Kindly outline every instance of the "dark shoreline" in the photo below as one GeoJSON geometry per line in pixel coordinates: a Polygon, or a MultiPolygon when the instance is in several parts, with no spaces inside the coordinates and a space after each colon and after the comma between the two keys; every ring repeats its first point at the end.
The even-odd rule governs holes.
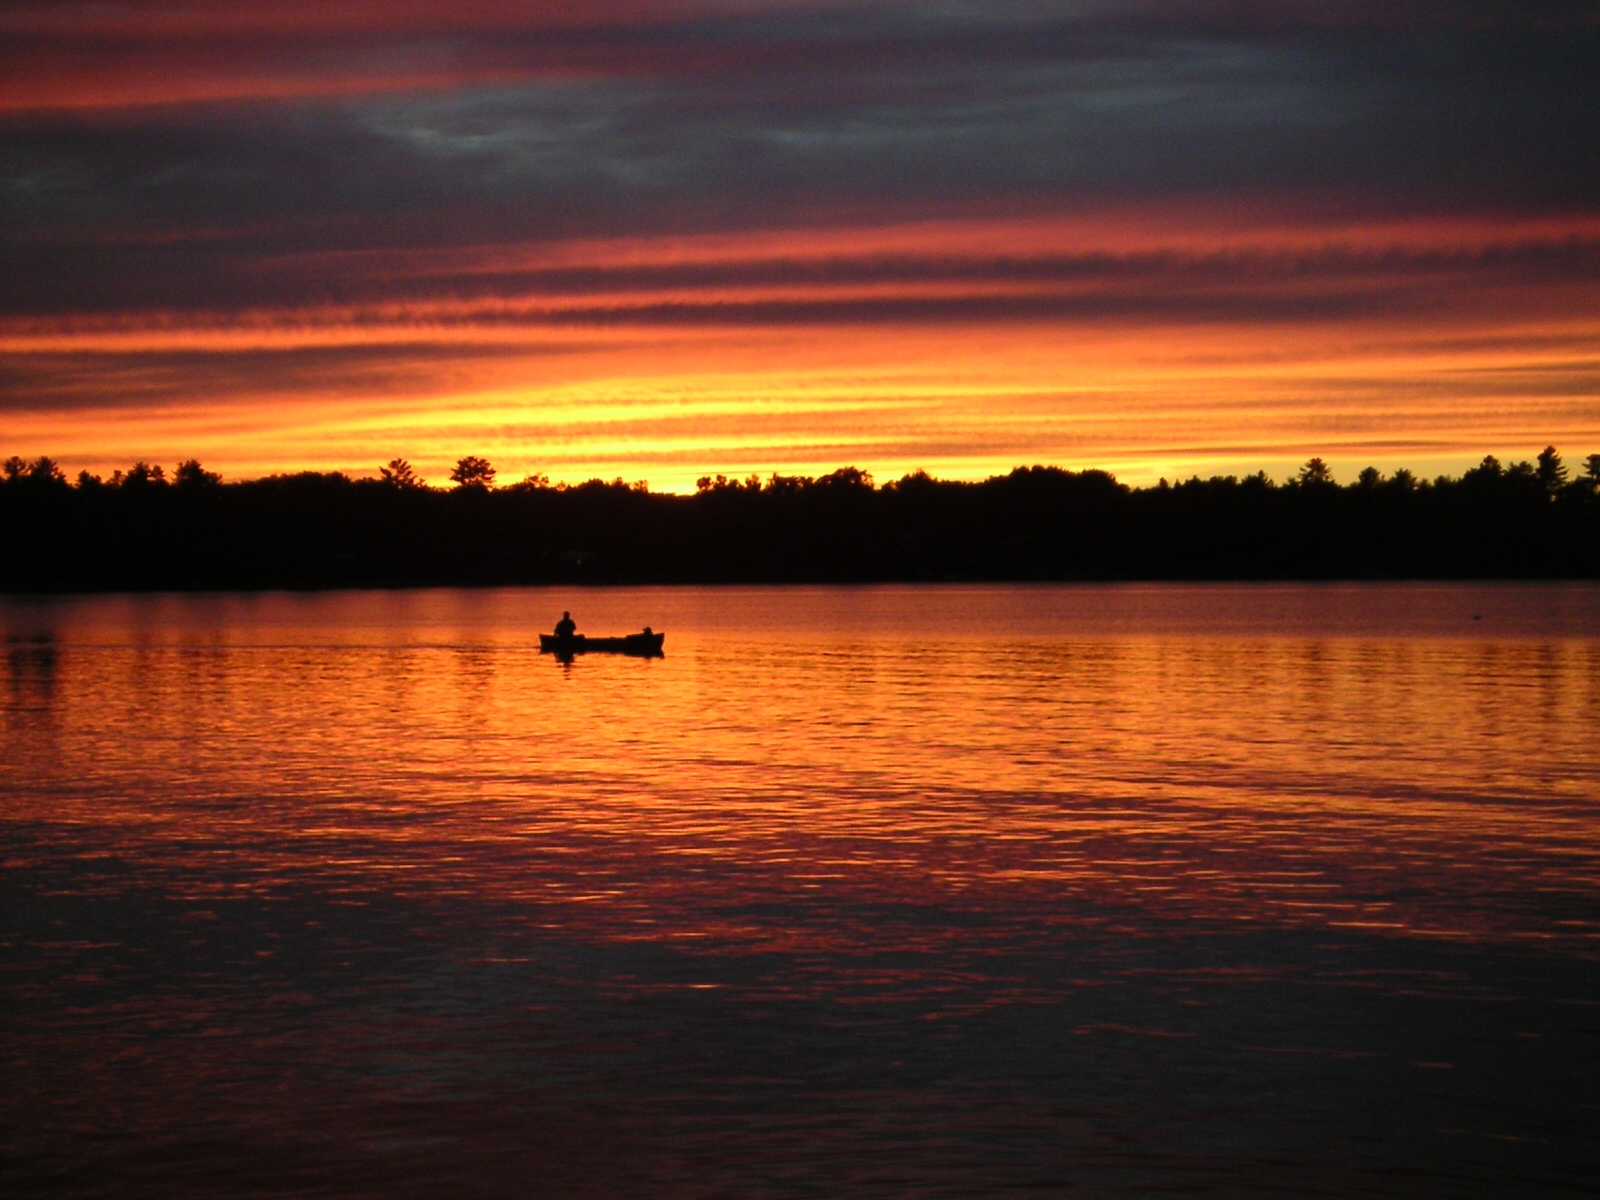
{"type": "Polygon", "coordinates": [[[181,483],[67,484],[58,478],[19,475],[0,484],[0,593],[239,591],[433,587],[1040,582],[1225,582],[1576,580],[1600,578],[1600,491],[1589,477],[1570,482],[1493,464],[1452,480],[1368,479],[1345,487],[1312,477],[1277,486],[1263,476],[1209,479],[1132,490],[1104,472],[1032,467],[977,483],[938,481],[919,474],[880,487],[850,468],[819,479],[709,480],[696,495],[658,494],[619,482],[439,490],[313,473],[226,484],[204,475],[181,483]]]}

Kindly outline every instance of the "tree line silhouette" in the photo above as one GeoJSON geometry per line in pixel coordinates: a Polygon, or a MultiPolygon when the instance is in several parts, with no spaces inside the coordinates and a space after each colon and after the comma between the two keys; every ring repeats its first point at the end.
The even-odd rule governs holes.
{"type": "Polygon", "coordinates": [[[945,580],[1600,578],[1600,455],[1590,455],[1573,478],[1552,446],[1532,461],[1503,466],[1491,456],[1462,476],[1420,480],[1404,469],[1387,478],[1372,467],[1343,487],[1317,457],[1281,486],[1262,473],[1129,488],[1104,471],[1032,466],[979,482],[940,481],[920,472],[882,485],[852,466],[822,476],[706,477],[693,495],[655,493],[622,480],[553,485],[541,474],[502,488],[486,458],[464,456],[451,472],[453,489],[432,488],[401,458],[386,464],[376,480],[310,472],[228,483],[190,459],[171,473],[143,461],[103,479],[84,471],[73,484],[51,458],[7,460],[0,483],[0,589],[8,591],[176,590],[575,583],[862,582],[945,580]]]}

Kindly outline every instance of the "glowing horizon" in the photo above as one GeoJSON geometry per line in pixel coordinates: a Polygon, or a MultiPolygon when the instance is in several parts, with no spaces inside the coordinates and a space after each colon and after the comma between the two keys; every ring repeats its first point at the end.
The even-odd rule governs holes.
{"type": "Polygon", "coordinates": [[[52,456],[74,473],[195,457],[230,479],[312,468],[366,474],[401,456],[437,483],[461,454],[490,457],[502,480],[624,478],[683,492],[701,475],[818,474],[851,464],[886,480],[912,471],[974,479],[1033,463],[1109,470],[1127,482],[1261,470],[1280,477],[1314,454],[1347,479],[1364,465],[1456,474],[1486,453],[1521,460],[1551,442],[1574,461],[1600,448],[1600,192],[1588,186],[1600,90],[1560,71],[1597,33],[1582,11],[1531,18],[1496,2],[1447,20],[1421,4],[1324,6],[1315,17],[1289,17],[1266,4],[1099,7],[1041,3],[1019,13],[956,7],[934,18],[907,4],[728,1],[676,8],[648,0],[592,6],[579,21],[554,6],[309,4],[277,0],[222,13],[175,3],[113,13],[71,4],[19,9],[0,21],[18,56],[0,100],[7,145],[7,285],[0,313],[0,455],[52,456]],[[1417,47],[1448,48],[1474,69],[1442,66],[1417,47]],[[1375,36],[1395,38],[1390,59],[1356,53],[1375,36]]]}

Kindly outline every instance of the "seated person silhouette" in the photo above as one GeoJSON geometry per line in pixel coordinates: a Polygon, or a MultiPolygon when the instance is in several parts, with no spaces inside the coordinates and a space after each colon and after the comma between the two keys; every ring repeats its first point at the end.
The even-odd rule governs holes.
{"type": "Polygon", "coordinates": [[[562,619],[555,625],[554,634],[558,639],[569,640],[574,636],[576,628],[575,622],[571,619],[570,612],[564,611],[562,619]]]}

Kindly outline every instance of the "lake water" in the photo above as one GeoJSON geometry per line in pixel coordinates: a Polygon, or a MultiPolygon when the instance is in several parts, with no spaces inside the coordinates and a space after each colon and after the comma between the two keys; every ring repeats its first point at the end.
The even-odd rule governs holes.
{"type": "Polygon", "coordinates": [[[529,590],[0,600],[0,968],[0,1190],[11,1196],[551,1196],[758,1197],[1076,1195],[1560,1196],[1593,1189],[1600,1159],[1600,587],[1381,586],[529,590]],[[666,629],[664,659],[541,657],[536,639],[566,607],[590,634],[666,629]]]}

